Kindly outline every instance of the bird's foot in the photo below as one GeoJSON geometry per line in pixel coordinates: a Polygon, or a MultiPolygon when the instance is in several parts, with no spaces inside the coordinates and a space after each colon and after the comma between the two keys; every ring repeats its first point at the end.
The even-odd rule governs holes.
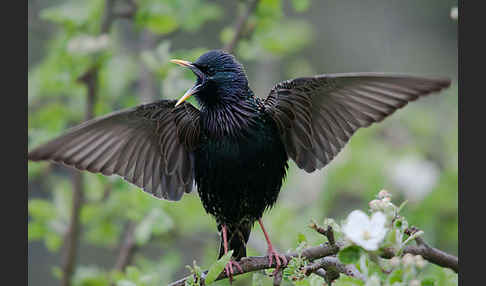
{"type": "Polygon", "coordinates": [[[268,253],[269,261],[269,267],[271,267],[273,263],[273,259],[275,258],[276,264],[276,271],[278,271],[280,267],[285,267],[287,264],[287,260],[285,256],[280,254],[276,251],[275,251],[273,247],[270,246],[267,252],[268,253]]]}
{"type": "Polygon", "coordinates": [[[243,273],[243,270],[239,263],[235,261],[231,260],[226,264],[225,268],[225,272],[227,276],[227,277],[229,277],[230,284],[233,280],[233,274],[235,274],[234,270],[233,269],[233,265],[236,266],[237,269],[238,267],[239,273],[243,273]]]}

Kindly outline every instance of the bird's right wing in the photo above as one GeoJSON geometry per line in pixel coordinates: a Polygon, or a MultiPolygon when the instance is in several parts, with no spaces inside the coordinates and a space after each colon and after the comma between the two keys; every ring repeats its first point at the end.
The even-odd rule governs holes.
{"type": "Polygon", "coordinates": [[[162,100],[157,102],[115,112],[102,117],[90,120],[71,129],[65,134],[29,152],[28,159],[33,161],[48,160],[60,162],[78,169],[106,175],[116,174],[156,197],[171,200],[179,200],[185,192],[191,192],[193,184],[193,157],[192,152],[199,142],[199,111],[187,102],[175,108],[175,101],[162,100]]]}
{"type": "Polygon", "coordinates": [[[308,172],[324,167],[337,155],[357,129],[368,126],[375,122],[379,122],[409,102],[421,97],[450,86],[450,79],[440,79],[391,74],[373,73],[351,73],[341,74],[318,75],[313,77],[299,78],[278,83],[272,90],[264,102],[266,112],[275,120],[288,155],[295,161],[298,167],[308,172]]]}

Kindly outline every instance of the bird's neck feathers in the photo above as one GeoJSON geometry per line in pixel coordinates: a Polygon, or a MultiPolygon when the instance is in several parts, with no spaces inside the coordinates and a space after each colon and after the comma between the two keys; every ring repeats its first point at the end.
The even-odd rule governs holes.
{"type": "Polygon", "coordinates": [[[217,137],[227,136],[236,137],[243,136],[251,125],[254,124],[258,111],[257,100],[250,88],[246,85],[246,89],[238,88],[228,89],[226,93],[223,96],[219,97],[217,102],[212,102],[209,104],[201,103],[201,117],[204,130],[205,129],[209,136],[219,138],[217,137]]]}

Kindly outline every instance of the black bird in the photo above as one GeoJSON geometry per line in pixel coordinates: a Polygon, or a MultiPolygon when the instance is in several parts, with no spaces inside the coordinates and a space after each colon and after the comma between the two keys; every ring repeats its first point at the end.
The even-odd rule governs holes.
{"type": "Polygon", "coordinates": [[[176,201],[192,190],[194,181],[206,212],[215,217],[222,235],[220,257],[229,250],[233,250],[233,261],[226,266],[226,273],[233,276],[233,264],[239,268],[237,261],[246,255],[246,246],[253,224],[258,221],[267,239],[270,265],[275,258],[278,268],[286,259],[274,250],[261,219],[265,210],[273,206],[276,201],[291,158],[302,169],[310,173],[325,166],[337,155],[357,129],[380,121],[409,102],[449,86],[451,80],[401,75],[373,73],[326,74],[289,80],[276,84],[265,99],[257,98],[250,88],[243,66],[230,54],[220,50],[213,50],[204,54],[193,63],[180,60],[171,61],[191,69],[197,77],[196,83],[179,101],[163,100],[112,113],[86,122],[71,129],[63,135],[31,151],[28,155],[29,161],[50,160],[63,163],[74,168],[107,175],[117,174],[155,197],[176,201]],[[200,106],[199,110],[185,100],[191,96],[195,96],[200,106]]]}

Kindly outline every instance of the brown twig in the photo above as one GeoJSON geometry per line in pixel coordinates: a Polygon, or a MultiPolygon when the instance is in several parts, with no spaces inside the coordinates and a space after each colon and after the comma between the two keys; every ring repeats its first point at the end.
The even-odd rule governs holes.
{"type": "Polygon", "coordinates": [[[137,247],[135,239],[135,235],[136,223],[129,221],[127,224],[125,234],[121,243],[120,250],[115,265],[115,269],[123,272],[125,268],[131,263],[132,259],[137,247]]]}
{"type": "MultiPolygon", "coordinates": [[[[426,260],[437,265],[451,269],[458,273],[459,267],[458,257],[447,253],[443,251],[433,247],[429,246],[422,237],[419,236],[414,239],[417,245],[409,245],[405,246],[402,252],[402,255],[408,253],[415,255],[420,255],[426,260]]],[[[397,255],[395,249],[385,248],[380,256],[388,259],[393,257],[397,255]]],[[[416,227],[412,227],[404,231],[406,235],[412,235],[419,231],[416,227]]]]}
{"type": "Polygon", "coordinates": [[[328,241],[329,241],[330,245],[335,245],[335,241],[333,229],[330,225],[325,229],[313,221],[310,225],[310,227],[319,233],[327,237],[328,241]]]}
{"type": "MultiPolygon", "coordinates": [[[[414,239],[417,245],[415,246],[406,246],[403,251],[403,253],[409,253],[415,255],[421,255],[425,259],[435,264],[440,266],[449,268],[453,270],[458,274],[459,266],[458,257],[447,253],[436,248],[430,246],[424,241],[422,237],[419,236],[414,239]]],[[[409,235],[412,235],[420,230],[414,227],[406,230],[405,233],[409,235]]]]}
{"type": "Polygon", "coordinates": [[[114,20],[115,16],[114,11],[114,7],[116,0],[105,0],[105,5],[103,19],[101,26],[101,30],[100,33],[103,34],[108,32],[114,20]]]}
{"type": "Polygon", "coordinates": [[[62,257],[62,264],[61,268],[63,274],[61,280],[61,285],[66,286],[71,285],[71,279],[74,269],[80,230],[80,222],[79,217],[83,201],[84,193],[84,187],[81,173],[77,171],[72,172],[73,191],[71,215],[69,225],[64,237],[64,241],[62,257]]]}
{"type": "MultiPolygon", "coordinates": [[[[79,242],[80,224],[80,218],[79,218],[84,199],[84,189],[82,173],[76,170],[72,170],[73,193],[71,215],[69,225],[64,237],[64,241],[62,263],[62,274],[61,285],[66,286],[71,285],[71,278],[74,272],[77,248],[79,242]]],[[[85,112],[85,121],[94,117],[94,104],[96,99],[97,81],[97,68],[92,68],[78,79],[87,86],[87,94],[85,112]]]]}
{"type": "Polygon", "coordinates": [[[326,271],[324,269],[320,268],[321,269],[317,269],[314,273],[315,274],[325,279],[326,279],[326,271]]]}
{"type": "Polygon", "coordinates": [[[340,273],[342,273],[348,276],[356,278],[364,281],[366,279],[353,264],[346,265],[340,262],[339,259],[333,256],[329,256],[321,259],[305,267],[304,271],[306,275],[310,275],[311,273],[315,273],[317,270],[322,268],[326,270],[326,273],[328,273],[330,269],[334,270],[340,273]]]}
{"type": "Polygon", "coordinates": [[[223,49],[230,53],[233,53],[233,51],[241,37],[242,37],[245,26],[249,18],[255,9],[259,1],[260,0],[250,0],[248,4],[247,8],[244,14],[239,17],[235,26],[235,31],[234,35],[232,39],[223,49]]]}
{"type": "MultiPolygon", "coordinates": [[[[458,257],[444,252],[438,249],[431,247],[426,244],[423,244],[415,246],[405,246],[403,253],[408,253],[416,255],[421,255],[424,259],[437,265],[451,269],[458,273],[459,267],[458,257]]],[[[418,241],[416,239],[417,243],[418,245],[418,241]]]]}

